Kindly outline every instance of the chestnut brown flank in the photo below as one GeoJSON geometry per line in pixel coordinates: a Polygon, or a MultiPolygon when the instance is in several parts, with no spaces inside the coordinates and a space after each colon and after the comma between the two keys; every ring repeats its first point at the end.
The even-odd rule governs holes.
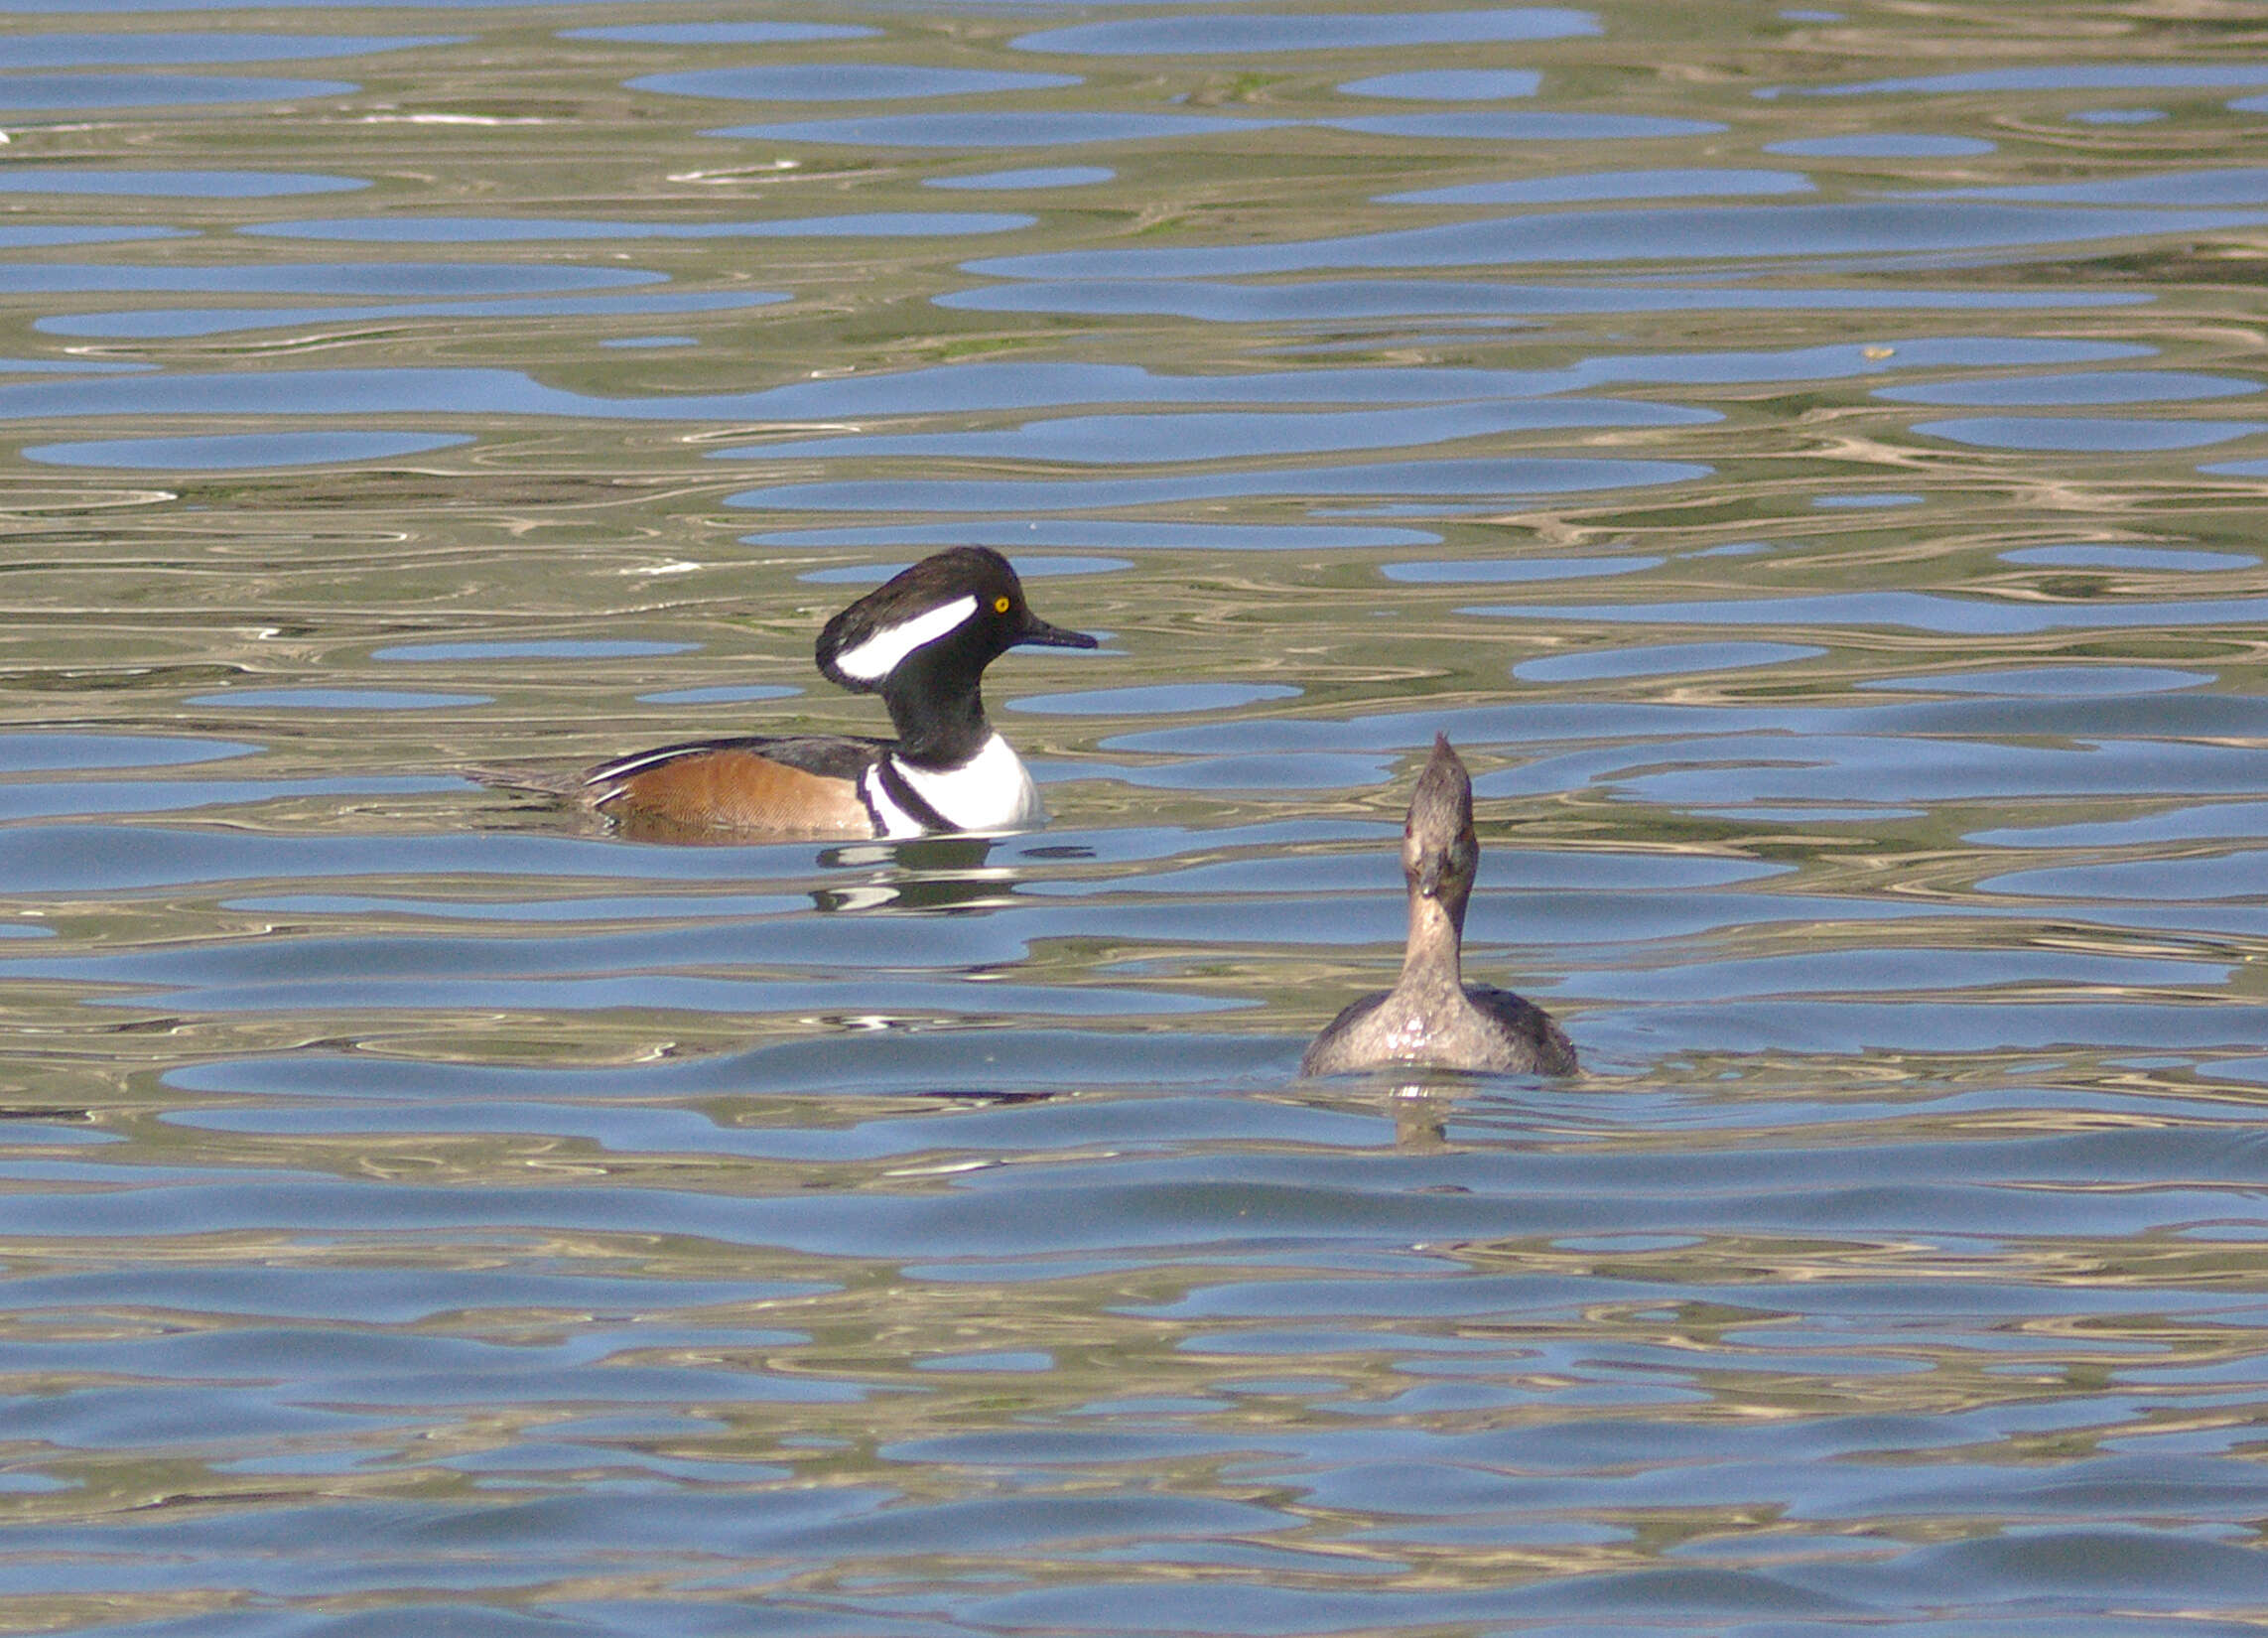
{"type": "Polygon", "coordinates": [[[873,835],[872,821],[852,783],[805,772],[745,751],[722,750],[671,760],[622,780],[618,793],[601,800],[603,811],[623,822],[647,821],[687,827],[754,831],[786,836],[847,839],[873,835]]]}

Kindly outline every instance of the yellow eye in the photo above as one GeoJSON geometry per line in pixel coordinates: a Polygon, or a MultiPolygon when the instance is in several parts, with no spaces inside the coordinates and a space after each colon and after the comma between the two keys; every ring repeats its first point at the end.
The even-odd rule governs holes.
{"type": "Polygon", "coordinates": [[[995,598],[994,605],[996,613],[1005,614],[1011,607],[1011,600],[1004,595],[995,598]]]}

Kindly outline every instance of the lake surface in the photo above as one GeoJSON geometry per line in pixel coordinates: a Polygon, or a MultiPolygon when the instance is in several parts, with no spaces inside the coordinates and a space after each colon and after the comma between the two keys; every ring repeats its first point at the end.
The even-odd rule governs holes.
{"type": "Polygon", "coordinates": [[[144,1635],[472,1634],[1959,1634],[1961,1638],[2254,1633],[2268,1608],[2268,703],[2264,703],[2268,43],[2250,6],[1346,8],[1008,4],[209,6],[198,0],[0,0],[1,1114],[0,1626],[144,1635]],[[1009,551],[1041,615],[1106,640],[1003,658],[989,697],[1055,813],[1042,833],[892,845],[668,846],[624,840],[465,776],[476,764],[580,764],[696,734],[880,726],[810,662],[826,614],[925,551],[971,541],[1009,551]],[[1578,1079],[1296,1078],[1305,1040],[1400,960],[1401,808],[1436,731],[1472,765],[1484,851],[1467,970],[1548,1006],[1584,1055],[1578,1079]]]}

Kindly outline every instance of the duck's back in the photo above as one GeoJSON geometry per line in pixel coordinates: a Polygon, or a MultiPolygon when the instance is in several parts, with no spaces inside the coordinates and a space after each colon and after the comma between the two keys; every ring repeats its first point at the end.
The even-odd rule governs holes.
{"type": "Polygon", "coordinates": [[[1465,985],[1461,999],[1439,994],[1418,1003],[1398,990],[1373,994],[1350,1004],[1316,1038],[1301,1061],[1302,1075],[1322,1075],[1401,1065],[1508,1073],[1571,1074],[1578,1068],[1571,1042],[1542,1010],[1515,993],[1478,985],[1465,985]]]}
{"type": "Polygon", "coordinates": [[[1469,983],[1464,991],[1475,1012],[1490,1020],[1495,1027],[1488,1032],[1510,1061],[1484,1066],[1514,1072],[1565,1075],[1577,1072],[1577,1059],[1569,1038],[1541,1009],[1516,993],[1469,983]]]}

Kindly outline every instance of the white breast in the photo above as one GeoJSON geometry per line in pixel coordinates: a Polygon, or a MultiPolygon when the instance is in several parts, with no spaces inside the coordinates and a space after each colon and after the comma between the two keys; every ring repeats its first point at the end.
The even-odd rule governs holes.
{"type": "MultiPolygon", "coordinates": [[[[1043,821],[1046,812],[1029,773],[1013,750],[996,732],[970,760],[956,768],[943,770],[921,769],[891,757],[897,773],[936,811],[964,831],[985,832],[1025,828],[1043,821]]],[[[886,834],[919,834],[919,826],[908,820],[905,833],[892,828],[886,834]]],[[[892,809],[884,814],[893,827],[900,816],[892,809]]]]}

